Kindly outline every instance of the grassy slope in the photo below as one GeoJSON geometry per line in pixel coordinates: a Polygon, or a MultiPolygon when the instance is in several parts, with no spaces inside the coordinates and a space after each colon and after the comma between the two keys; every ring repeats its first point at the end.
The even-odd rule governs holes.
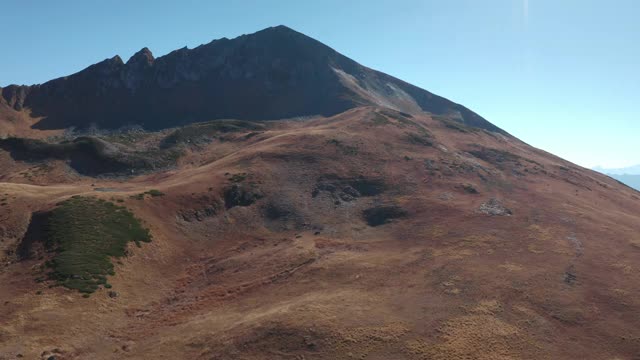
{"type": "MultiPolygon", "coordinates": [[[[640,201],[635,193],[604,176],[592,173],[508,138],[477,131],[459,131],[438,120],[419,115],[411,119],[431,132],[434,147],[408,142],[407,133],[418,133],[418,127],[392,117],[383,119],[363,110],[333,118],[293,124],[271,131],[247,147],[243,141],[230,153],[232,141],[213,141],[202,153],[199,167],[189,163],[174,171],[140,177],[127,182],[92,178],[90,184],[115,190],[111,195],[123,198],[155,187],[168,194],[157,201],[129,202],[154,229],[154,250],[127,260],[114,284],[120,293],[116,300],[103,293],[87,301],[70,301],[54,291],[28,297],[44,285],[30,281],[29,262],[10,265],[15,271],[0,272],[0,291],[8,299],[19,299],[24,303],[11,302],[0,317],[3,328],[0,350],[20,349],[25,358],[37,358],[46,346],[101,359],[190,358],[259,359],[270,356],[340,359],[350,352],[354,358],[389,359],[523,358],[544,359],[599,359],[632,358],[637,352],[637,310],[640,306],[634,294],[638,284],[640,201]],[[253,175],[265,197],[250,206],[226,209],[197,221],[186,222],[175,216],[183,211],[201,211],[219,203],[226,187],[245,178],[244,173],[253,175]],[[372,228],[361,212],[373,207],[396,205],[407,211],[408,215],[372,228]],[[510,217],[490,217],[476,210],[492,198],[497,198],[514,211],[510,217]],[[336,204],[329,184],[339,193],[350,185],[363,196],[336,204]],[[381,180],[384,190],[366,192],[353,184],[359,178],[381,180]],[[315,198],[312,193],[320,184],[323,188],[315,198]]],[[[14,212],[19,203],[31,201],[28,212],[62,196],[56,186],[0,185],[19,197],[0,210],[14,212]]],[[[87,194],[89,184],[73,193],[87,194]]]]}

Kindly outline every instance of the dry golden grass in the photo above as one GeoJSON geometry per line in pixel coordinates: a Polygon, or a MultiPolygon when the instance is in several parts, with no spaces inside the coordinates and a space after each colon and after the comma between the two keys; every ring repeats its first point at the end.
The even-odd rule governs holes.
{"type": "Polygon", "coordinates": [[[405,140],[408,129],[391,124],[372,126],[370,108],[359,108],[328,119],[319,118],[308,122],[276,122],[261,134],[245,140],[242,134],[186,152],[175,169],[126,179],[73,177],[63,163],[53,164],[50,171],[37,175],[38,186],[18,174],[30,167],[0,153],[0,197],[10,194],[7,206],[0,206],[1,270],[0,355],[10,358],[38,359],[42,353],[60,349],[60,359],[330,359],[631,359],[639,348],[633,335],[640,326],[640,305],[633,296],[640,280],[634,266],[640,262],[640,204],[628,190],[603,176],[577,168],[578,185],[564,181],[557,159],[510,138],[479,132],[458,132],[427,116],[417,115],[411,120],[429,129],[436,146],[418,146],[405,140]],[[48,210],[73,195],[93,196],[125,206],[149,228],[155,240],[141,248],[130,247],[127,256],[114,262],[116,275],[108,279],[118,297],[110,297],[107,290],[97,290],[89,300],[63,288],[49,288],[47,282],[35,283],[34,272],[47,258],[16,261],[15,255],[3,255],[14,250],[34,211],[48,210]],[[383,193],[346,200],[327,194],[315,198],[311,195],[321,176],[380,178],[389,186],[383,193]],[[496,165],[474,158],[464,162],[478,146],[514,153],[543,165],[545,172],[532,170],[535,163],[521,162],[531,171],[516,177],[507,164],[496,165]],[[234,174],[247,174],[265,196],[249,206],[224,207],[224,193],[234,174]],[[367,226],[361,212],[375,205],[395,205],[407,210],[408,216],[377,227],[367,226]],[[514,213],[508,217],[479,215],[476,209],[490,198],[504,199],[514,213]],[[155,188],[165,195],[140,201],[129,197],[155,188]],[[359,151],[344,153],[328,142],[332,138],[359,151]],[[474,183],[480,194],[464,194],[458,185],[474,183]],[[567,239],[574,231],[583,248],[577,257],[576,243],[567,239]],[[434,160],[440,169],[432,175],[424,161],[434,160]],[[577,282],[566,282],[567,271],[577,277],[577,282]],[[576,185],[592,188],[575,195],[576,185]],[[438,198],[442,193],[456,194],[445,201],[438,198]]]}

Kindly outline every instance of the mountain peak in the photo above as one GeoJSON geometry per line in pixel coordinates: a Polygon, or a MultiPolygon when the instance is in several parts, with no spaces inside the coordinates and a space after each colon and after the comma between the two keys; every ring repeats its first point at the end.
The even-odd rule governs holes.
{"type": "Polygon", "coordinates": [[[133,55],[127,62],[127,65],[135,63],[140,63],[150,65],[154,62],[155,59],[151,51],[146,47],[144,47],[133,55]]]}
{"type": "Polygon", "coordinates": [[[9,91],[3,91],[3,96],[14,109],[30,108],[32,116],[43,117],[34,127],[41,129],[57,129],[71,127],[88,127],[87,118],[102,128],[116,128],[129,124],[137,124],[149,129],[170,127],[187,122],[197,122],[223,118],[233,118],[243,120],[262,120],[314,115],[330,116],[361,106],[380,106],[408,113],[428,112],[433,114],[450,116],[467,125],[497,132],[504,132],[470,110],[462,106],[386,74],[370,69],[339,53],[323,43],[282,24],[228,40],[216,40],[192,49],[184,48],[156,58],[146,46],[136,53],[124,64],[119,56],[103,61],[75,74],[24,90],[24,97],[9,96],[9,91]]]}
{"type": "MultiPolygon", "coordinates": [[[[293,41],[297,42],[298,44],[307,42],[329,48],[315,39],[305,34],[284,25],[275,26],[266,28],[253,33],[247,34],[241,37],[258,40],[262,40],[266,39],[271,41],[276,40],[289,43],[288,45],[292,45],[293,41]]],[[[287,45],[286,43],[281,45],[287,45]]]]}
{"type": "Polygon", "coordinates": [[[276,25],[278,26],[274,26],[266,28],[257,32],[257,33],[264,32],[284,32],[299,33],[299,32],[285,25],[276,25]]]}
{"type": "Polygon", "coordinates": [[[106,63],[118,65],[123,65],[124,63],[122,59],[119,55],[115,55],[115,56],[111,58],[104,61],[104,63],[106,63]]]}

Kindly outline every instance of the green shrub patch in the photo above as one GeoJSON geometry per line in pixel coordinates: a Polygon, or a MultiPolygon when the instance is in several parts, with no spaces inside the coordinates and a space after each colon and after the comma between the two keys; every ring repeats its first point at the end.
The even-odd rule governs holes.
{"type": "Polygon", "coordinates": [[[102,285],[107,285],[106,275],[114,275],[114,269],[111,259],[125,256],[128,243],[134,241],[139,247],[141,242],[148,242],[152,240],[149,230],[143,227],[130,211],[123,207],[104,200],[86,197],[74,197],[59,204],[51,213],[48,220],[46,246],[55,251],[55,257],[46,264],[53,270],[49,274],[49,278],[54,280],[60,285],[86,293],[92,293],[102,285]]]}

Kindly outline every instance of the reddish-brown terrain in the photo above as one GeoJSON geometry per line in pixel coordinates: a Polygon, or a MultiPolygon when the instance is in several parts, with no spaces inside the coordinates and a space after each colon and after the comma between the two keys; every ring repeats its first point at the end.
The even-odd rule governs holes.
{"type": "MultiPolygon", "coordinates": [[[[127,173],[128,162],[113,167],[114,174],[88,174],[69,157],[31,159],[15,152],[10,143],[0,150],[0,325],[0,359],[200,359],[637,359],[640,355],[640,193],[606,177],[529,146],[497,128],[470,124],[461,113],[424,111],[410,96],[401,101],[363,104],[332,115],[243,124],[231,131],[198,132],[177,145],[181,152],[174,164],[127,173]],[[48,255],[22,258],[16,253],[35,212],[46,211],[73,195],[92,196],[124,204],[151,230],[153,241],[140,247],[131,244],[129,255],[116,261],[116,275],[108,277],[113,289],[100,289],[88,298],[63,287],[50,287],[51,281],[35,282],[48,255]],[[166,195],[141,199],[130,197],[153,188],[166,195]]],[[[130,159],[160,149],[175,129],[97,135],[130,159]]],[[[31,130],[38,118],[5,105],[0,124],[3,134],[60,141],[63,130],[31,130]]],[[[380,94],[353,84],[341,83],[364,98],[380,94]]]]}

